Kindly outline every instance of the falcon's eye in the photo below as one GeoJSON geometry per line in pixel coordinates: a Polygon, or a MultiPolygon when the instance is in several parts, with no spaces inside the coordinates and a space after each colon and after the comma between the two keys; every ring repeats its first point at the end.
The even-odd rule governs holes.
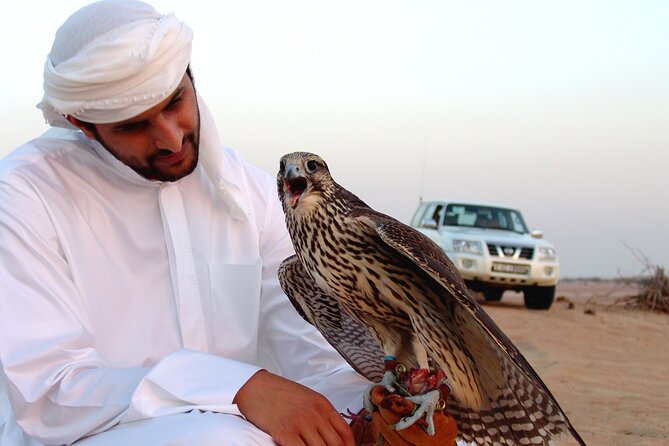
{"type": "Polygon", "coordinates": [[[317,162],[313,160],[309,160],[306,164],[306,168],[308,173],[312,173],[318,168],[318,164],[317,162]]]}

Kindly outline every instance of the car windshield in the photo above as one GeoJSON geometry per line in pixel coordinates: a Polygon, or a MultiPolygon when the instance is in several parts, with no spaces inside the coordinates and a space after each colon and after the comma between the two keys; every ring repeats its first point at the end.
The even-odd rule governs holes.
{"type": "Polygon", "coordinates": [[[520,233],[527,233],[529,232],[520,213],[512,209],[466,204],[448,204],[446,210],[443,221],[443,225],[467,227],[473,227],[513,231],[520,233]]]}

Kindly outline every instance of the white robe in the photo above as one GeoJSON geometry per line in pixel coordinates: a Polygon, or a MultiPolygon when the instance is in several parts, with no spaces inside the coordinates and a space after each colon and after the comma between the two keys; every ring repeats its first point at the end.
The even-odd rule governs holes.
{"type": "MultiPolygon", "coordinates": [[[[44,443],[69,443],[98,432],[133,432],[131,427],[153,422],[155,437],[143,437],[140,444],[180,444],[167,439],[159,422],[175,417],[195,417],[200,411],[244,422],[232,400],[239,388],[261,367],[303,383],[325,394],[339,411],[359,409],[366,381],[352,371],[314,329],[299,317],[281,291],[275,274],[279,263],[292,253],[273,178],[243,161],[232,149],[222,152],[223,176],[240,191],[247,219],[232,218],[202,167],[173,184],[146,180],[114,158],[98,144],[71,130],[54,129],[11,153],[0,165],[0,359],[17,421],[28,434],[44,443]]],[[[109,437],[107,444],[132,444],[122,437],[109,437]]],[[[0,435],[2,445],[12,432],[9,424],[0,435]]]]}

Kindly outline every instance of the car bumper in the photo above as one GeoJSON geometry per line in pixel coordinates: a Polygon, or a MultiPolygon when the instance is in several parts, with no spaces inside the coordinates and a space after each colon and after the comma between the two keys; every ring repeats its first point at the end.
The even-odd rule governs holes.
{"type": "Polygon", "coordinates": [[[556,284],[559,278],[559,262],[516,259],[506,259],[457,253],[447,253],[465,280],[470,281],[483,282],[507,287],[524,286],[552,286],[556,284]]]}

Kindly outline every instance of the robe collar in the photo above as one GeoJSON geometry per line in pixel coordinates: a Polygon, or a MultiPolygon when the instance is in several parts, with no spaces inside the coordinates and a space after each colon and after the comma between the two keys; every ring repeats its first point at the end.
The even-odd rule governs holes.
{"type": "MultiPolygon", "coordinates": [[[[208,178],[220,196],[230,215],[234,218],[241,221],[249,221],[250,215],[249,205],[246,200],[241,186],[243,180],[238,172],[228,164],[224,162],[224,155],[213,117],[202,97],[198,95],[198,103],[200,114],[200,149],[198,167],[202,167],[208,178]]],[[[99,142],[88,139],[90,146],[100,158],[126,179],[137,184],[154,184],[158,186],[162,185],[164,181],[146,179],[118,159],[102,146],[99,142]]]]}

